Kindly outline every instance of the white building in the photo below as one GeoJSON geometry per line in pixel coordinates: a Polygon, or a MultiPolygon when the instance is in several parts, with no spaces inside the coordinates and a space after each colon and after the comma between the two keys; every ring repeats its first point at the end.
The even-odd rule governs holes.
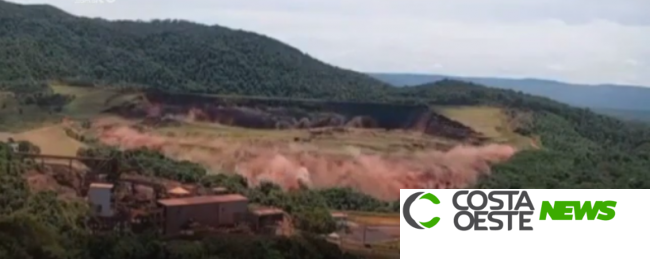
{"type": "Polygon", "coordinates": [[[17,153],[18,151],[19,153],[19,143],[14,143],[16,142],[9,144],[12,149],[12,151],[17,153]]]}
{"type": "Polygon", "coordinates": [[[331,216],[334,220],[336,224],[337,230],[345,230],[348,226],[348,217],[347,213],[341,212],[331,212],[331,216]]]}
{"type": "Polygon", "coordinates": [[[113,185],[104,183],[91,183],[88,193],[88,200],[96,214],[103,217],[108,217],[113,216],[112,201],[111,203],[113,185]]]}

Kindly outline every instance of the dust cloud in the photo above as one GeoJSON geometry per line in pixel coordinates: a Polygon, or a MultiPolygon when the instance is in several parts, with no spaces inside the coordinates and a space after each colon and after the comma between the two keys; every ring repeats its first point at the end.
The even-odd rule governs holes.
{"type": "Polygon", "coordinates": [[[302,150],[291,143],[277,143],[254,141],[236,141],[225,139],[201,137],[169,137],[136,130],[129,127],[124,126],[103,129],[99,137],[103,143],[129,149],[145,147],[157,150],[174,159],[191,161],[204,165],[211,171],[234,171],[246,177],[252,185],[265,181],[270,181],[278,184],[286,189],[298,188],[301,184],[313,188],[336,187],[351,187],[380,199],[390,200],[399,199],[399,188],[465,188],[475,183],[481,176],[489,174],[491,165],[508,160],[517,151],[509,145],[459,146],[445,152],[438,151],[414,152],[408,155],[400,155],[394,154],[378,155],[363,154],[358,151],[347,154],[328,154],[302,150]]]}

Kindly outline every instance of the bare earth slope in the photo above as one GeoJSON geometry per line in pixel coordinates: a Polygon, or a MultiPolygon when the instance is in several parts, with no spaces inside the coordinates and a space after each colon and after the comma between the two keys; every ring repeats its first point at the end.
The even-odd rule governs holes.
{"type": "Polygon", "coordinates": [[[66,123],[23,132],[13,136],[18,140],[27,140],[39,146],[44,154],[77,155],[77,149],[86,145],[66,134],[65,129],[71,127],[86,139],[98,139],[100,144],[115,146],[125,149],[147,148],[157,150],[174,159],[191,161],[203,165],[212,173],[238,173],[244,175],[253,185],[265,181],[272,181],[287,189],[298,188],[301,183],[313,188],[342,187],[347,186],[386,200],[397,199],[401,188],[461,188],[473,185],[481,176],[488,175],[492,164],[505,161],[516,152],[516,148],[507,144],[509,140],[501,135],[494,135],[496,127],[505,127],[505,118],[499,109],[486,108],[468,109],[444,106],[441,114],[431,108],[419,106],[286,100],[165,95],[145,93],[117,94],[101,88],[88,88],[57,85],[52,88],[57,92],[76,96],[74,101],[63,108],[70,117],[66,123]],[[476,124],[468,122],[467,110],[472,114],[490,114],[499,119],[476,124]],[[89,127],[80,127],[89,118],[89,127]],[[459,121],[455,121],[442,114],[448,114],[459,121]],[[506,141],[504,145],[489,143],[506,141]]]}

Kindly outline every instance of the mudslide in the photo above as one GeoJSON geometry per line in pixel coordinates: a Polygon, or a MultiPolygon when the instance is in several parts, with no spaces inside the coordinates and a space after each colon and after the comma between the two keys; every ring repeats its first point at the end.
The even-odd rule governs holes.
{"type": "Polygon", "coordinates": [[[198,137],[173,138],[140,131],[126,126],[103,129],[98,137],[103,143],[128,149],[145,147],[155,149],[170,157],[181,160],[186,160],[198,163],[213,171],[227,171],[236,172],[245,176],[254,184],[264,181],[270,181],[278,184],[287,189],[297,188],[301,183],[313,188],[336,187],[352,187],[381,199],[392,200],[399,198],[399,188],[463,188],[475,183],[478,178],[489,173],[492,164],[506,161],[517,151],[509,145],[458,146],[446,152],[431,150],[404,155],[392,154],[381,155],[353,154],[346,155],[324,154],[312,151],[305,151],[285,143],[259,145],[253,142],[237,142],[226,139],[198,137]]]}

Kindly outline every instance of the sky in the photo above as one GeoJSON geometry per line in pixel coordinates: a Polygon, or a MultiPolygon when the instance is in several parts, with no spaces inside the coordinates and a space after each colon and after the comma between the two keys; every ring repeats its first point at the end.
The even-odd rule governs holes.
{"type": "Polygon", "coordinates": [[[512,77],[517,78],[530,77],[591,84],[610,83],[650,86],[650,0],[102,0],[52,0],[11,0],[20,3],[46,3],[54,5],[72,14],[110,19],[133,19],[176,18],[252,31],[276,38],[330,64],[363,72],[400,72],[471,76],[512,77]]]}

